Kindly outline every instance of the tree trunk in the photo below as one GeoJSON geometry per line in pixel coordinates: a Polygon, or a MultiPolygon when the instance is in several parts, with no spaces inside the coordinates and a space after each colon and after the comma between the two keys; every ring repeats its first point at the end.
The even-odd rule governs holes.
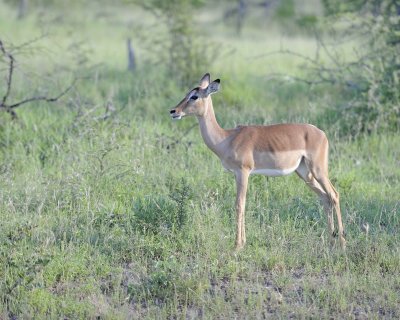
{"type": "Polygon", "coordinates": [[[134,71],[136,67],[134,51],[132,45],[130,37],[128,40],[127,38],[127,42],[128,60],[128,70],[130,71],[134,71]]]}
{"type": "Polygon", "coordinates": [[[18,10],[17,19],[21,19],[24,18],[27,13],[28,0],[19,0],[18,10]]]}
{"type": "Polygon", "coordinates": [[[243,21],[245,17],[247,7],[246,2],[245,0],[240,0],[238,1],[237,16],[237,34],[240,35],[242,30],[243,22],[243,21]]]}

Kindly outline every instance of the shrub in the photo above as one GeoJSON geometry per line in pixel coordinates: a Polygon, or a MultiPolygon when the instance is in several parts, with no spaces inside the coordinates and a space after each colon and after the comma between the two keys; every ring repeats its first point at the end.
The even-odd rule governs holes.
{"type": "Polygon", "coordinates": [[[177,230],[181,230],[185,225],[188,219],[189,214],[188,209],[188,204],[193,194],[186,180],[183,179],[174,186],[174,182],[170,182],[170,193],[168,196],[162,195],[144,197],[137,200],[134,205],[134,223],[136,227],[143,232],[149,232],[158,233],[162,231],[173,232],[177,230]]]}
{"type": "Polygon", "coordinates": [[[400,6],[397,1],[383,0],[350,1],[346,2],[325,0],[324,3],[329,22],[333,25],[341,40],[348,39],[352,41],[356,38],[359,43],[354,61],[345,62],[333,57],[338,56],[333,45],[329,54],[335,64],[334,68],[328,70],[325,66],[317,69],[319,73],[328,74],[328,80],[335,85],[340,85],[347,100],[346,104],[340,103],[335,106],[341,120],[340,126],[343,133],[354,135],[364,132],[387,130],[398,130],[400,126],[400,93],[399,89],[400,69],[400,6]],[[336,26],[338,21],[345,24],[345,28],[336,26]]]}
{"type": "Polygon", "coordinates": [[[145,9],[155,14],[158,20],[163,26],[168,34],[162,34],[160,38],[155,39],[149,44],[149,48],[152,52],[157,51],[157,57],[163,65],[166,65],[169,72],[178,82],[185,84],[192,83],[194,76],[200,77],[208,67],[215,55],[216,51],[210,44],[210,40],[203,38],[202,34],[194,26],[193,19],[194,15],[193,12],[197,11],[204,1],[200,0],[173,0],[169,1],[155,0],[147,1],[138,0],[133,1],[145,9]]]}

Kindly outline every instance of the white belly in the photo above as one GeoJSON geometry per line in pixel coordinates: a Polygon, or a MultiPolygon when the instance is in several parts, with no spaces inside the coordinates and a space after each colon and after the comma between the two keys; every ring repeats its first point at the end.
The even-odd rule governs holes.
{"type": "Polygon", "coordinates": [[[298,167],[300,163],[301,159],[302,158],[300,158],[295,166],[293,167],[281,169],[277,169],[261,168],[254,169],[249,173],[252,174],[260,174],[274,177],[287,175],[293,173],[298,167]]]}

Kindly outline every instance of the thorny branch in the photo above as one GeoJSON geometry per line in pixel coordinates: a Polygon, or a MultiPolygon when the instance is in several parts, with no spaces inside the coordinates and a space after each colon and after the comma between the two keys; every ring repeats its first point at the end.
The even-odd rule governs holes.
{"type": "Polygon", "coordinates": [[[7,103],[7,99],[8,99],[11,91],[13,79],[14,70],[15,66],[15,59],[13,55],[8,51],[5,48],[3,41],[0,38],[0,51],[3,56],[8,60],[8,72],[6,80],[6,90],[1,100],[0,105],[0,110],[2,109],[11,115],[12,119],[17,119],[17,115],[13,109],[14,109],[24,104],[34,101],[39,101],[54,102],[58,100],[72,89],[75,84],[77,80],[76,77],[69,86],[59,94],[55,97],[39,96],[34,96],[15,103],[7,103]]]}

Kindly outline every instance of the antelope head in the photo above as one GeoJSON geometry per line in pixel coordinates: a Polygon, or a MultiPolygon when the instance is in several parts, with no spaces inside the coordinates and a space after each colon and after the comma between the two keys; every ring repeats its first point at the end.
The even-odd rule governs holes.
{"type": "Polygon", "coordinates": [[[170,110],[170,114],[173,120],[179,120],[185,116],[194,115],[200,117],[207,113],[207,110],[209,106],[209,102],[211,98],[210,95],[218,91],[220,85],[220,81],[221,80],[217,79],[210,83],[210,74],[206,73],[202,78],[199,86],[189,91],[186,95],[178,104],[174,109],[170,110]]]}

